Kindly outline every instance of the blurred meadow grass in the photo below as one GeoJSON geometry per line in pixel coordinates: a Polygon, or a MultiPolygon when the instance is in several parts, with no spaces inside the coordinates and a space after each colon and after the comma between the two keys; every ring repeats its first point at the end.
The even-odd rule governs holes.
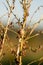
{"type": "MultiPolygon", "coordinates": [[[[22,63],[23,61],[23,65],[26,65],[33,60],[38,59],[41,57],[43,57],[43,49],[38,52],[35,53],[29,50],[29,46],[31,46],[33,48],[38,48],[40,44],[41,45],[43,46],[43,35],[39,35],[41,36],[38,36],[27,41],[29,42],[27,43],[28,49],[26,51],[26,55],[27,56],[23,57],[22,63]]],[[[10,65],[10,61],[12,64],[13,65],[15,65],[14,57],[15,59],[14,55],[12,55],[8,46],[7,45],[8,43],[10,47],[11,46],[10,43],[12,43],[13,46],[11,47],[15,47],[16,46],[17,48],[18,43],[18,39],[16,39],[16,37],[17,35],[10,32],[9,31],[7,35],[9,36],[10,40],[9,42],[5,42],[3,52],[7,53],[6,54],[2,59],[0,62],[3,64],[1,65],[10,65]],[[10,41],[11,41],[12,42],[10,42],[10,41]]],[[[34,62],[36,63],[30,64],[33,65],[38,65],[38,62],[34,62]]],[[[41,64],[42,65],[43,65],[43,63],[41,64]]]]}

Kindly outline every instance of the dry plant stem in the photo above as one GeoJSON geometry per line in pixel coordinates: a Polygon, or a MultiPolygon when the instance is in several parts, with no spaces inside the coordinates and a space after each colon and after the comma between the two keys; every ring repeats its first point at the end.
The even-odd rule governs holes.
{"type": "Polygon", "coordinates": [[[19,20],[16,15],[12,12],[12,13],[15,17],[17,20],[18,22],[19,20]]]}
{"type": "Polygon", "coordinates": [[[11,11],[11,8],[9,3],[8,0],[6,0],[7,3],[12,14],[16,17],[15,18],[19,21],[19,20],[13,12],[14,11],[11,11]]]}
{"type": "MultiPolygon", "coordinates": [[[[10,17],[9,16],[8,23],[5,30],[3,42],[1,43],[3,43],[1,53],[2,55],[3,48],[5,41],[7,33],[8,30],[15,33],[19,36],[19,35],[16,31],[10,30],[8,27],[10,21],[10,17]]],[[[22,29],[24,29],[26,24],[26,19],[28,15],[27,14],[28,12],[26,6],[26,0],[23,0],[24,2],[23,6],[24,14],[23,27],[22,29]]],[[[23,38],[24,37],[24,33],[21,37],[20,45],[21,45],[20,48],[21,54],[22,52],[23,43],[27,40],[35,37],[39,35],[39,33],[35,34],[36,35],[26,37],[25,41],[23,38]]],[[[6,0],[6,1],[8,5],[10,10],[10,15],[12,13],[18,21],[20,20],[16,17],[16,15],[14,15],[14,14],[11,7],[10,6],[9,2],[7,1],[9,0],[6,0]]],[[[20,64],[18,65],[22,65],[22,55],[20,55],[20,64]]],[[[38,9],[39,11],[40,6],[33,14],[33,16],[30,18],[32,19],[35,13],[37,12],[38,9]]],[[[34,61],[32,61],[29,65],[33,63],[34,62],[38,61],[36,60],[34,61]]],[[[29,5],[30,7],[31,0],[30,0],[29,5]]],[[[35,30],[31,31],[33,32],[35,30]]],[[[43,7],[42,5],[41,7],[43,7]]],[[[34,27],[33,26],[33,28],[34,28],[34,27]]],[[[32,34],[32,33],[31,33],[31,34],[32,34]]],[[[19,37],[19,38],[20,38],[20,37],[19,37]]]]}
{"type": "Polygon", "coordinates": [[[34,16],[41,7],[43,7],[43,6],[39,6],[35,11],[31,17],[31,18],[29,22],[31,23],[31,21],[34,16]]]}
{"type": "Polygon", "coordinates": [[[5,41],[8,29],[9,21],[10,23],[10,18],[9,16],[8,21],[6,28],[4,35],[3,41],[2,42],[2,46],[1,53],[2,55],[3,48],[5,41]]]}
{"type": "Polygon", "coordinates": [[[24,42],[22,38],[21,44],[20,42],[21,46],[21,49],[20,47],[21,51],[20,62],[20,64],[18,65],[22,65],[22,52],[23,42],[24,42]]]}
{"type": "MultiPolygon", "coordinates": [[[[23,36],[25,35],[22,35],[21,41],[20,45],[21,43],[21,47],[20,50],[21,48],[21,53],[22,53],[23,41],[23,36]]],[[[24,19],[23,23],[24,21],[23,28],[24,29],[26,23],[24,22],[26,22],[26,17],[24,13],[24,17],[25,21],[24,19]]],[[[22,65],[22,54],[20,57],[20,64],[18,65],[22,65]]],[[[25,1],[27,0],[24,1],[24,5],[26,8],[25,4],[25,1]]],[[[25,14],[27,12],[24,11],[25,14]]]]}
{"type": "MultiPolygon", "coordinates": [[[[20,36],[17,32],[12,30],[8,28],[8,30],[18,35],[19,39],[20,37],[20,36]]],[[[4,26],[0,21],[0,27],[1,25],[4,30],[7,28],[4,28],[4,26]]]]}
{"type": "MultiPolygon", "coordinates": [[[[24,4],[21,5],[23,5],[24,15],[24,22],[23,20],[24,24],[23,22],[23,28],[21,29],[24,29],[26,24],[26,20],[28,13],[27,15],[28,11],[26,7],[26,3],[25,5],[26,1],[27,0],[24,0],[24,4]]],[[[22,53],[22,49],[24,41],[23,39],[24,35],[23,33],[21,40],[21,44],[20,42],[21,46],[21,51],[22,53]]],[[[22,54],[20,57],[20,64],[18,65],[22,65],[22,54]]],[[[29,2],[29,4],[30,4],[30,3],[29,2]]]]}
{"type": "Polygon", "coordinates": [[[40,19],[37,23],[33,24],[32,30],[31,30],[29,35],[31,35],[38,26],[43,19],[40,19]]]}
{"type": "MultiPolygon", "coordinates": [[[[30,30],[31,35],[37,27],[36,25],[38,22],[38,26],[39,24],[43,19],[40,19],[35,25],[31,31],[30,30]],[[35,27],[35,28],[34,29],[34,27],[35,27]]],[[[25,40],[25,41],[31,38],[38,36],[40,34],[36,34],[32,36],[28,35],[25,40]]]]}
{"type": "MultiPolygon", "coordinates": [[[[25,21],[24,19],[23,23],[24,21],[23,25],[23,29],[25,27],[27,15],[25,16],[26,13],[24,9],[24,14],[25,12],[24,17],[25,21]]],[[[25,3],[24,4],[25,6],[25,3]]],[[[26,9],[26,6],[25,7],[26,9]]]]}
{"type": "Polygon", "coordinates": [[[39,35],[39,33],[38,33],[34,35],[30,37],[30,36],[25,39],[25,41],[35,37],[39,35]]]}

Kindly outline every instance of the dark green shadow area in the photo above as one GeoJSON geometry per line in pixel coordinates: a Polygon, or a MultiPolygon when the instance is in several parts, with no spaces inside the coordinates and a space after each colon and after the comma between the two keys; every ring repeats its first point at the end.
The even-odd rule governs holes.
{"type": "MultiPolygon", "coordinates": [[[[15,61],[11,61],[7,60],[9,59],[5,59],[1,61],[2,65],[10,65],[10,62],[11,62],[11,65],[15,65],[15,61]]],[[[22,65],[28,65],[31,61],[31,60],[24,58],[26,59],[23,59],[22,63],[23,61],[22,65]]],[[[38,65],[39,62],[38,61],[31,64],[29,65],[38,65]]],[[[43,65],[43,63],[39,64],[42,65],[43,65]]]]}

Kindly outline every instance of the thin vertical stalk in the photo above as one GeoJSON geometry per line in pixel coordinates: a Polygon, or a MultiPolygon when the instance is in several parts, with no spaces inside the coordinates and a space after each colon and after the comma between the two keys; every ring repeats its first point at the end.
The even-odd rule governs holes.
{"type": "Polygon", "coordinates": [[[18,65],[22,65],[22,52],[23,42],[22,40],[20,44],[21,44],[20,50],[21,52],[20,60],[20,64],[18,65]]]}
{"type": "MultiPolygon", "coordinates": [[[[24,30],[20,32],[22,33],[23,32],[24,32],[25,24],[26,24],[26,20],[28,13],[26,6],[26,3],[25,5],[26,1],[27,0],[23,0],[24,2],[22,5],[23,5],[24,14],[23,23],[23,28],[20,30],[24,30]]],[[[24,40],[23,41],[24,35],[24,33],[20,36],[22,36],[21,39],[21,43],[20,41],[21,47],[20,46],[21,53],[20,60],[20,64],[18,65],[22,65],[22,51],[24,40]]]]}
{"type": "Polygon", "coordinates": [[[5,31],[4,36],[2,43],[2,47],[1,52],[2,55],[3,48],[5,41],[8,29],[8,26],[10,21],[10,17],[9,16],[8,21],[5,31]]]}

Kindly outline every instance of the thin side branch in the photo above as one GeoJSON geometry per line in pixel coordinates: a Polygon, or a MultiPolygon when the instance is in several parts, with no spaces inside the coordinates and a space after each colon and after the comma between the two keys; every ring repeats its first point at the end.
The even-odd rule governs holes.
{"type": "Polygon", "coordinates": [[[37,23],[33,24],[32,30],[31,30],[29,35],[31,35],[38,26],[43,19],[40,19],[37,23]]]}
{"type": "Polygon", "coordinates": [[[39,36],[39,33],[36,34],[32,36],[30,36],[25,39],[25,41],[35,37],[39,36]]]}
{"type": "Polygon", "coordinates": [[[31,17],[31,18],[29,22],[31,23],[31,21],[34,16],[40,8],[43,8],[43,6],[39,6],[35,11],[31,17]]]}

